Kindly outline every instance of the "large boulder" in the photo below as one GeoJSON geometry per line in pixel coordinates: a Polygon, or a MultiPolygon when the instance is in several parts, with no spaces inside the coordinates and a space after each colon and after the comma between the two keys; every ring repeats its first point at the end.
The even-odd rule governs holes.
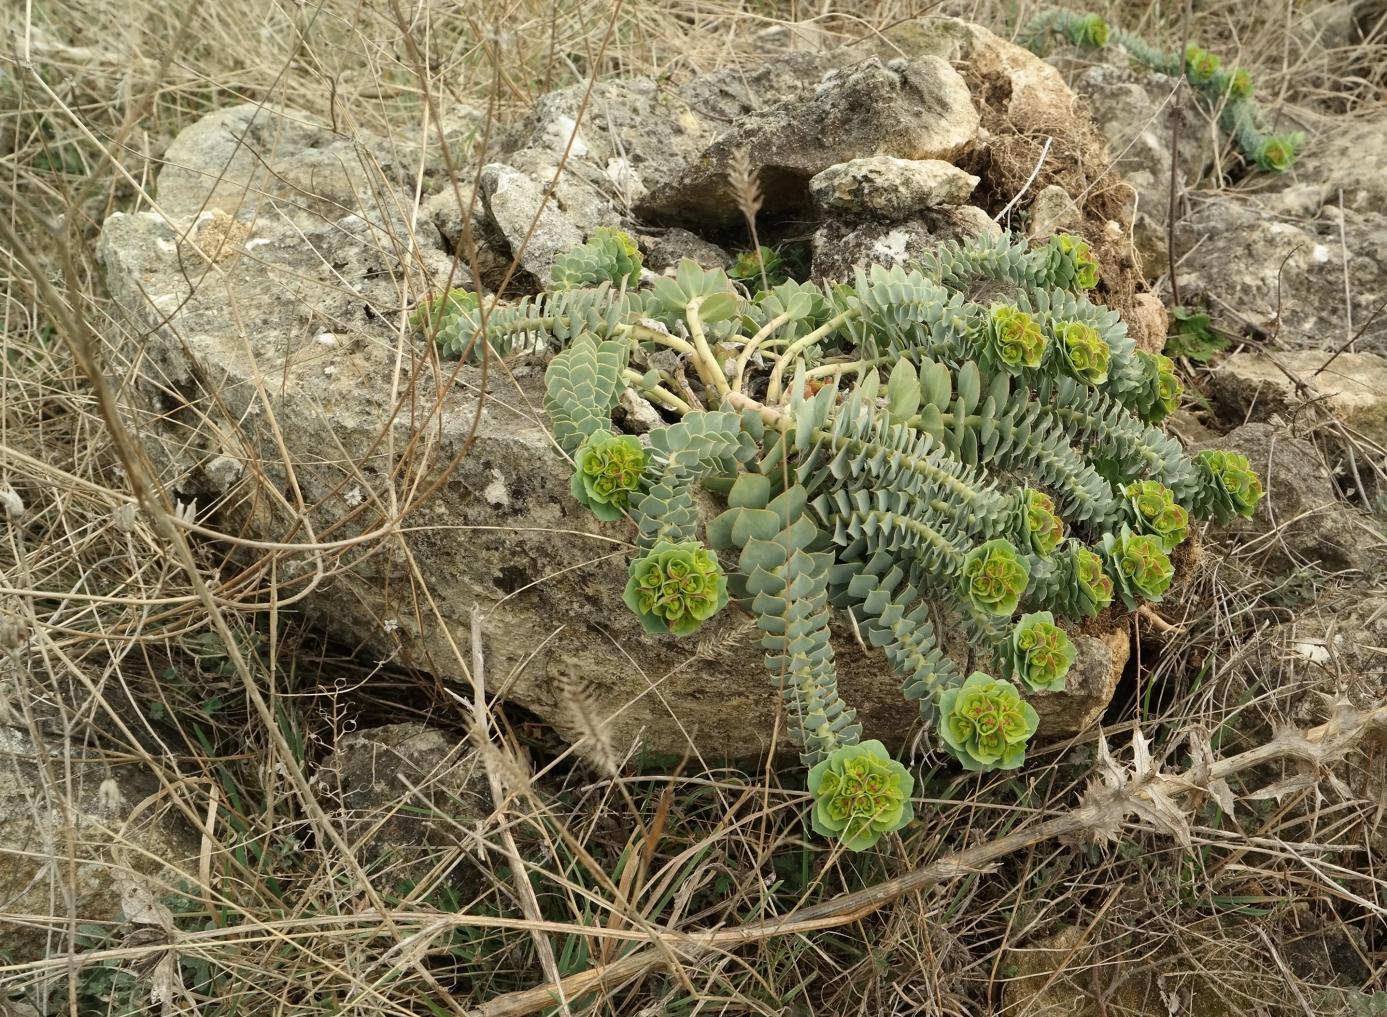
{"type": "MultiPolygon", "coordinates": [[[[490,692],[524,705],[566,734],[584,733],[553,670],[560,665],[584,676],[588,709],[621,750],[638,740],[646,750],[748,756],[772,743],[781,706],[766,675],[751,620],[729,609],[692,640],[648,636],[621,601],[632,534],[623,525],[598,523],[568,492],[572,467],[557,450],[541,413],[543,364],[522,359],[481,369],[440,362],[405,327],[406,308],[457,268],[447,230],[419,231],[404,213],[377,214],[349,204],[346,185],[331,177],[326,195],[310,193],[315,176],[262,151],[268,179],[299,180],[298,192],[216,189],[226,153],[182,144],[179,209],[115,214],[105,224],[98,247],[121,326],[108,335],[107,364],[124,377],[125,410],[164,482],[182,501],[204,507],[205,524],[254,539],[241,553],[275,556],[282,589],[311,619],[366,654],[406,662],[447,679],[466,680],[471,662],[469,614],[480,605],[490,692]],[[290,202],[331,212],[294,219],[276,214],[290,202]],[[207,194],[198,199],[187,180],[206,180],[207,194]]],[[[952,60],[989,85],[984,110],[1010,108],[1023,125],[1062,125],[1073,100],[1051,67],[989,33],[946,19],[921,37],[938,51],[889,65],[861,55],[796,103],[841,103],[852,82],[889,93],[897,121],[935,110],[909,128],[896,152],[912,156],[946,154],[968,143],[974,129],[952,60]],[[939,96],[922,91],[930,81],[948,86],[939,96]]],[[[517,147],[504,148],[483,176],[483,206],[495,214],[499,195],[541,157],[587,161],[591,171],[623,150],[653,193],[686,171],[653,165],[659,145],[635,141],[640,128],[623,115],[570,124],[558,99],[544,104],[517,147]]],[[[873,734],[900,745],[912,736],[916,716],[881,654],[865,651],[844,619],[835,626],[843,691],[873,734]]],[[[1123,633],[1092,644],[1083,690],[1047,697],[1047,734],[1071,734],[1097,717],[1121,667],[1123,633]]],[[[414,200],[413,182],[373,176],[370,208],[433,208],[449,199],[414,200]]],[[[809,176],[858,153],[841,146],[795,164],[806,195],[809,176]]],[[[337,135],[321,124],[319,146],[308,136],[283,156],[313,160],[337,135]]],[[[702,126],[687,121],[683,153],[705,137],[702,126]]],[[[594,204],[575,225],[584,233],[601,210],[594,204]]],[[[744,115],[768,131],[772,111],[744,115]]],[[[291,113],[297,131],[308,131],[312,117],[291,113]]],[[[713,139],[688,166],[702,166],[713,139]]],[[[626,407],[633,421],[650,407],[626,407]]]]}

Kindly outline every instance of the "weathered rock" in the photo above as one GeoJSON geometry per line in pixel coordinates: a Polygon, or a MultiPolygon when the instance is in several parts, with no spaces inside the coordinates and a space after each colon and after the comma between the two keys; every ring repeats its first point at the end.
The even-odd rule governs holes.
{"type": "Polygon", "coordinates": [[[819,214],[861,218],[874,218],[889,222],[902,220],[927,209],[964,204],[980,179],[942,160],[912,160],[883,156],[872,156],[834,165],[814,176],[809,183],[810,196],[819,214]]]}
{"type": "Polygon", "coordinates": [[[1303,405],[1312,400],[1317,408],[1328,411],[1351,430],[1387,449],[1387,358],[1371,353],[1340,353],[1306,350],[1272,353],[1241,352],[1226,357],[1215,366],[1211,379],[1214,398],[1229,419],[1265,420],[1276,414],[1290,420],[1303,405]]]}
{"type": "Polygon", "coordinates": [[[1369,517],[1343,503],[1335,483],[1318,450],[1313,445],[1270,423],[1249,423],[1208,443],[1199,443],[1204,447],[1226,448],[1243,453],[1262,479],[1265,495],[1253,519],[1238,519],[1219,532],[1242,544],[1241,553],[1273,572],[1284,572],[1310,565],[1332,572],[1355,570],[1371,574],[1384,567],[1387,540],[1369,517]]]}
{"type": "Polygon", "coordinates": [[[554,199],[529,175],[503,164],[490,164],[483,168],[480,181],[489,216],[504,235],[513,254],[524,268],[544,286],[549,282],[549,274],[556,257],[582,244],[585,238],[583,230],[558,207],[554,199]]]}
{"type": "Polygon", "coordinates": [[[967,205],[934,209],[900,222],[828,220],[816,232],[812,241],[813,253],[811,275],[816,280],[833,282],[850,281],[854,275],[854,265],[881,265],[887,267],[902,265],[947,241],[974,237],[986,234],[1000,235],[1001,229],[982,209],[967,205]]]}
{"type": "Polygon", "coordinates": [[[805,204],[808,179],[835,164],[870,155],[889,155],[907,159],[952,159],[964,152],[977,136],[978,117],[963,79],[948,63],[934,56],[884,64],[873,57],[854,67],[831,71],[810,96],[790,99],[766,109],[746,114],[707,148],[672,185],[653,188],[637,208],[638,216],[657,222],[730,223],[741,217],[728,188],[728,170],[733,153],[746,152],[765,199],[764,210],[772,212],[805,204]]]}
{"type": "Polygon", "coordinates": [[[686,258],[706,269],[726,269],[732,262],[732,256],[724,249],[682,228],[672,226],[656,235],[639,237],[646,267],[657,273],[673,267],[686,258]]]}
{"type": "MultiPolygon", "coordinates": [[[[606,723],[615,745],[678,753],[693,745],[710,757],[753,754],[770,743],[779,709],[747,619],[728,609],[692,641],[649,636],[622,602],[629,532],[621,525],[598,523],[569,493],[571,467],[556,451],[544,421],[530,409],[542,403],[542,367],[520,361],[511,366],[514,382],[492,371],[490,396],[478,407],[481,371],[447,364],[437,374],[426,351],[398,338],[399,268],[377,234],[326,222],[295,229],[264,216],[256,221],[256,257],[229,260],[213,287],[189,278],[176,246],[178,229],[151,212],[111,216],[98,244],[114,304],[127,325],[108,336],[114,355],[138,366],[123,390],[132,424],[171,490],[205,504],[222,497],[235,509],[223,525],[276,540],[326,542],[328,552],[284,557],[277,567],[286,582],[312,584],[301,605],[309,619],[370,654],[405,660],[448,679],[465,675],[471,608],[481,605],[488,672],[505,694],[568,734],[578,731],[548,671],[559,660],[586,678],[593,715],[606,723]],[[224,475],[208,466],[222,457],[258,464],[227,491],[224,475]],[[392,501],[407,491],[429,491],[423,503],[399,502],[409,514],[404,525],[389,515],[392,501]],[[333,342],[321,341],[329,322],[333,342]]],[[[875,735],[899,745],[914,731],[914,717],[883,657],[859,651],[849,626],[836,628],[843,693],[875,735]]]]}
{"type": "Polygon", "coordinates": [[[1064,693],[1058,694],[1039,694],[1028,697],[1041,719],[1037,737],[1045,741],[1059,740],[1081,733],[1099,721],[1112,700],[1130,655],[1131,647],[1130,634],[1125,620],[1118,628],[1100,636],[1078,633],[1071,635],[1080,656],[1066,678],[1064,693]]]}
{"type": "Polygon", "coordinates": [[[1031,204],[1027,229],[1028,235],[1037,240],[1045,239],[1058,232],[1070,231],[1079,228],[1082,222],[1082,217],[1074,200],[1062,186],[1051,184],[1041,189],[1031,204]]]}
{"type": "Polygon", "coordinates": [[[1337,207],[1326,207],[1314,222],[1292,222],[1270,215],[1247,199],[1222,194],[1199,196],[1191,216],[1178,228],[1178,278],[1183,300],[1203,298],[1227,329],[1276,336],[1281,343],[1296,348],[1335,349],[1358,333],[1357,349],[1387,352],[1387,315],[1376,312],[1387,297],[1387,262],[1378,255],[1382,236],[1387,235],[1387,215],[1368,212],[1341,216],[1337,207]]]}
{"type": "Polygon", "coordinates": [[[1154,293],[1136,293],[1125,317],[1129,330],[1139,349],[1154,353],[1160,353],[1164,348],[1167,340],[1169,328],[1168,314],[1162,301],[1154,293]]]}
{"type": "Polygon", "coordinates": [[[457,874],[459,868],[467,869],[478,853],[459,828],[474,830],[494,811],[487,775],[475,752],[469,750],[466,740],[420,724],[400,723],[350,733],[341,737],[332,751],[314,771],[312,783],[330,817],[336,821],[369,869],[391,880],[418,883],[435,868],[457,874]]]}
{"type": "Polygon", "coordinates": [[[70,769],[59,739],[37,746],[25,730],[0,723],[0,908],[8,916],[0,926],[0,955],[16,962],[39,960],[65,947],[68,922],[67,892],[72,894],[71,907],[79,922],[118,923],[123,920],[121,874],[131,869],[158,893],[179,891],[183,873],[195,872],[199,844],[181,818],[166,806],[142,807],[164,790],[154,776],[140,765],[106,765],[85,752],[72,754],[70,769]],[[16,915],[35,916],[31,921],[15,920],[16,915]]]}
{"type": "Polygon", "coordinates": [[[1387,207],[1387,183],[1379,169],[1387,159],[1387,125],[1380,117],[1365,117],[1360,119],[1338,118],[1330,129],[1316,132],[1313,142],[1304,146],[1291,173],[1252,182],[1257,189],[1278,192],[1273,199],[1284,214],[1313,216],[1327,205],[1337,209],[1342,194],[1343,207],[1350,212],[1381,214],[1387,207]]]}

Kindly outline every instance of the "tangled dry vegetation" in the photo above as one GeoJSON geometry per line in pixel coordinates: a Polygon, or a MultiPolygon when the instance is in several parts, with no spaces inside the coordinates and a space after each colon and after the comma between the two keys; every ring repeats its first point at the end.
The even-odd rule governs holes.
{"type": "MultiPolygon", "coordinates": [[[[372,541],[257,542],[201,524],[218,506],[174,504],[116,411],[125,366],[103,361],[103,337],[116,327],[92,250],[105,216],[158,202],[150,184],[165,144],[201,113],[238,102],[293,103],[335,123],[418,145],[444,108],[470,102],[486,110],[475,143],[485,145],[553,86],[633,71],[671,79],[755,59],[765,31],[795,20],[790,46],[859,37],[919,11],[905,3],[825,5],[811,15],[797,4],[499,3],[156,4],[84,0],[11,11],[0,70],[0,287],[0,794],[52,836],[0,843],[0,1014],[177,1012],[215,1014],[801,1014],[1282,1013],[1387,1014],[1383,798],[1382,675],[1300,667],[1265,640],[1292,619],[1329,633],[1348,600],[1321,569],[1274,573],[1258,567],[1272,537],[1239,550],[1206,544],[1179,600],[1138,619],[1134,658],[1100,732],[1031,751],[1025,770],[976,777],[939,765],[916,773],[914,811],[928,819],[873,854],[849,855],[805,835],[800,779],[772,766],[709,766],[699,759],[608,759],[596,723],[583,761],[534,718],[496,705],[481,689],[486,660],[466,658],[476,687],[459,689],[322,639],[301,622],[284,564],[310,555],[324,576],[393,544],[404,510],[372,541]],[[449,751],[415,773],[406,795],[346,824],[308,775],[356,730],[425,718],[475,755],[487,819],[474,823],[436,783],[449,751]],[[371,829],[423,819],[451,832],[406,869],[376,864],[357,847],[371,829]],[[122,904],[125,920],[91,921],[76,904],[97,894],[122,904]],[[162,824],[173,832],[161,843],[135,832],[162,824]]],[[[1384,46],[1373,36],[1344,51],[1293,45],[1292,21],[1313,4],[1200,3],[1188,28],[1179,3],[1096,4],[1109,20],[1178,46],[1183,31],[1253,67],[1270,97],[1308,118],[1382,116],[1384,46]]],[[[1030,12],[982,0],[946,6],[1006,34],[1030,12]]],[[[383,495],[411,506],[413,477],[383,495]]],[[[583,713],[581,681],[571,681],[572,710],[583,713]]]]}

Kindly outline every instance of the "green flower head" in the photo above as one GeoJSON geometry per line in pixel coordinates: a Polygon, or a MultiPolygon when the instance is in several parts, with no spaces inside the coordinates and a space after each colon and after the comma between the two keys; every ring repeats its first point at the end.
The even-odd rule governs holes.
{"type": "Polygon", "coordinates": [[[989,352],[1003,370],[1015,373],[1022,368],[1034,368],[1041,365],[1046,343],[1046,337],[1038,322],[1031,315],[1012,306],[1000,305],[992,308],[988,330],[989,352]]]}
{"type": "Polygon", "coordinates": [[[1080,322],[1058,322],[1052,327],[1065,357],[1065,362],[1069,370],[1075,377],[1092,385],[1102,384],[1108,377],[1111,349],[1095,328],[1080,322]]]}
{"type": "Polygon", "coordinates": [[[1228,93],[1233,99],[1246,99],[1252,96],[1254,89],[1254,84],[1250,74],[1246,69],[1240,67],[1235,69],[1229,78],[1228,93]]]}
{"type": "Polygon", "coordinates": [[[601,520],[619,519],[627,505],[629,496],[640,489],[646,458],[638,438],[599,431],[587,437],[575,455],[576,470],[571,482],[571,493],[601,520]]]}
{"type": "Polygon", "coordinates": [[[1159,422],[1178,408],[1184,389],[1183,384],[1175,373],[1173,360],[1163,355],[1137,351],[1136,356],[1142,369],[1146,388],[1143,394],[1142,416],[1149,423],[1159,422]]]}
{"type": "Polygon", "coordinates": [[[1026,743],[1038,727],[1038,716],[1034,708],[1022,700],[1016,687],[1009,682],[998,680],[980,672],[974,672],[961,686],[938,693],[939,731],[943,742],[967,770],[980,771],[1017,768],[1024,760],[1026,743]]]}
{"type": "Polygon", "coordinates": [[[1189,515],[1186,509],[1175,502],[1174,493],[1159,481],[1143,480],[1127,485],[1124,490],[1127,500],[1128,515],[1136,532],[1154,535],[1160,540],[1165,551],[1172,550],[1187,538],[1189,525],[1189,515]]]}
{"type": "Polygon", "coordinates": [[[646,631],[654,633],[669,632],[677,636],[688,635],[724,606],[728,600],[726,580],[716,556],[696,541],[676,543],[663,541],[633,561],[624,595],[625,604],[642,619],[646,631]]]}
{"type": "Polygon", "coordinates": [[[1293,135],[1276,135],[1263,138],[1252,154],[1257,166],[1264,171],[1280,173],[1289,169],[1295,160],[1298,139],[1293,135]]]}
{"type": "Polygon", "coordinates": [[[1009,654],[1014,676],[1033,691],[1060,691],[1064,689],[1066,675],[1077,657],[1077,651],[1067,634],[1055,624],[1053,615],[1049,612],[1024,614],[1013,630],[1009,647],[1009,654]]]}
{"type": "Polygon", "coordinates": [[[1095,288],[1099,282],[1098,263],[1091,251],[1090,245],[1080,237],[1066,233],[1056,235],[1055,241],[1060,251],[1065,255],[1072,265],[1070,279],[1074,287],[1081,290],[1089,290],[1095,288]]]}
{"type": "Polygon", "coordinates": [[[1190,43],[1186,49],[1185,63],[1187,76],[1193,84],[1203,84],[1212,80],[1221,67],[1221,61],[1218,56],[1190,43]]]}
{"type": "Polygon", "coordinates": [[[909,799],[915,782],[906,768],[891,758],[881,742],[874,740],[838,748],[811,769],[808,775],[807,787],[814,800],[811,823],[815,833],[838,838],[848,850],[861,851],[873,845],[884,835],[900,829],[913,819],[913,807],[909,799]]]}
{"type": "Polygon", "coordinates": [[[1085,616],[1094,616],[1111,604],[1114,596],[1114,582],[1104,571],[1101,557],[1090,549],[1081,545],[1075,545],[1073,552],[1073,568],[1080,609],[1085,616]]]}
{"type": "Polygon", "coordinates": [[[1031,547],[1037,554],[1048,558],[1065,538],[1065,525],[1063,519],[1056,513],[1053,499],[1042,492],[1031,489],[1024,489],[1026,531],[1031,547]]]}
{"type": "Polygon", "coordinates": [[[771,247],[761,246],[755,251],[740,252],[735,258],[727,274],[730,278],[743,284],[754,290],[761,290],[763,278],[762,271],[764,267],[765,282],[768,287],[774,287],[782,284],[789,279],[789,274],[782,255],[771,247]]]}
{"type": "Polygon", "coordinates": [[[1014,612],[1029,582],[1029,565],[1010,542],[1001,538],[991,540],[977,547],[966,555],[961,570],[961,594],[975,609],[986,614],[1008,616],[1014,612]]]}
{"type": "Polygon", "coordinates": [[[1067,33],[1072,43],[1077,46],[1092,48],[1100,48],[1108,42],[1110,31],[1108,24],[1098,14],[1090,14],[1074,18],[1069,22],[1067,33]]]}
{"type": "Polygon", "coordinates": [[[1214,516],[1222,525],[1230,522],[1234,516],[1252,517],[1263,494],[1262,483],[1244,454],[1225,450],[1207,450],[1197,454],[1194,460],[1198,474],[1200,487],[1196,497],[1196,507],[1203,516],[1214,516]]]}
{"type": "Polygon", "coordinates": [[[1119,535],[1107,534],[1104,539],[1108,570],[1129,609],[1135,610],[1138,597],[1153,601],[1158,601],[1168,589],[1173,579],[1173,566],[1163,547],[1160,538],[1149,534],[1136,534],[1124,526],[1119,535]]]}

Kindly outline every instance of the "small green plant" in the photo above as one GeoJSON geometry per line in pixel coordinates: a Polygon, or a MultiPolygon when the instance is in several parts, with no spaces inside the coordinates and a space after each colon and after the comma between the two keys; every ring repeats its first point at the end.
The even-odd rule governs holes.
{"type": "Polygon", "coordinates": [[[1031,251],[1024,242],[988,238],[939,248],[908,267],[859,269],[853,282],[829,287],[786,281],[746,296],[726,274],[683,262],[673,275],[634,288],[619,254],[583,270],[595,284],[486,307],[448,296],[419,313],[446,354],[549,352],[544,401],[558,445],[575,460],[574,497],[604,519],[630,517],[636,545],[624,599],[650,633],[684,636],[701,630],[729,601],[755,619],[768,672],[784,697],[789,724],[811,774],[814,828],[860,850],[909,819],[910,776],[870,740],[838,687],[830,618],[834,607],[849,612],[864,640],[881,650],[942,747],[972,770],[1019,766],[1038,719],[1021,693],[1061,690],[1077,654],[1063,624],[1095,616],[1119,597],[1128,609],[1163,596],[1173,579],[1170,551],[1187,535],[1190,517],[1251,515],[1261,488],[1235,453],[1203,453],[1195,461],[1155,425],[1178,405],[1182,389],[1169,359],[1138,352],[1118,315],[1089,299],[1100,275],[1091,251],[1079,237],[1062,235],[1031,251]],[[615,433],[611,411],[628,388],[662,408],[669,422],[639,440],[615,433]],[[935,627],[940,620],[963,636],[983,672],[966,673],[944,650],[935,627]],[[695,496],[701,488],[722,497],[727,507],[704,522],[695,496]]]}
{"type": "Polygon", "coordinates": [[[1219,56],[1192,43],[1182,53],[1162,51],[1131,32],[1110,29],[1097,14],[1079,15],[1066,10],[1050,10],[1034,16],[1021,34],[1028,47],[1038,51],[1056,34],[1077,46],[1097,49],[1112,43],[1121,46],[1134,60],[1152,69],[1178,77],[1183,75],[1196,89],[1219,108],[1219,124],[1234,141],[1245,157],[1263,171],[1281,173],[1290,168],[1305,137],[1299,132],[1272,134],[1266,129],[1263,111],[1253,98],[1254,84],[1246,68],[1225,69],[1219,56]]]}
{"type": "Polygon", "coordinates": [[[780,252],[767,246],[761,246],[752,251],[739,252],[736,256],[728,272],[730,278],[756,290],[778,286],[790,280],[789,268],[780,252]]]}
{"type": "Polygon", "coordinates": [[[1210,315],[1206,312],[1182,307],[1174,307],[1170,313],[1172,324],[1164,352],[1171,357],[1183,357],[1200,364],[1208,363],[1216,354],[1226,351],[1229,345],[1229,339],[1214,329],[1210,315]]]}

